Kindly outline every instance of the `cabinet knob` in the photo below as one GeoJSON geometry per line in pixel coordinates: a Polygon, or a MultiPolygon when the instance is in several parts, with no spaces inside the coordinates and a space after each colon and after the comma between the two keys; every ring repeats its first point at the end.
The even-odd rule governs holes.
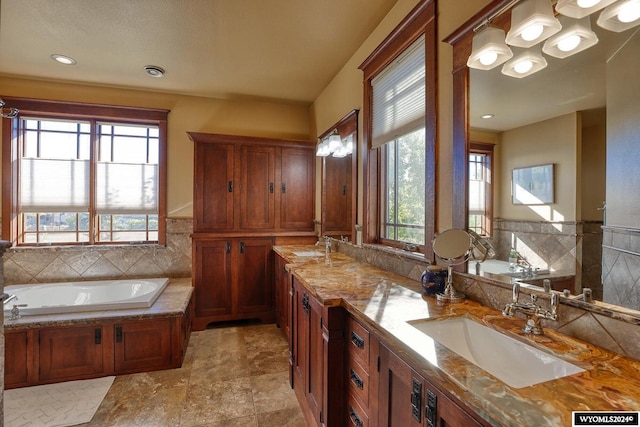
{"type": "Polygon", "coordinates": [[[282,183],[281,187],[281,191],[282,193],[286,193],[286,183],[282,183]]]}
{"type": "Polygon", "coordinates": [[[228,192],[233,192],[233,183],[234,182],[230,181],[228,183],[228,192]]]}
{"type": "Polygon", "coordinates": [[[269,190],[272,195],[274,192],[274,183],[270,183],[269,186],[269,190]]]}

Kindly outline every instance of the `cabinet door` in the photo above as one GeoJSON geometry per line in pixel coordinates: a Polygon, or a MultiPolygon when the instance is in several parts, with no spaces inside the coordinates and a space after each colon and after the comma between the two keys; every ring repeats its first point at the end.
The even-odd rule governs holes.
{"type": "Polygon", "coordinates": [[[230,144],[196,143],[195,147],[194,182],[194,232],[209,231],[219,231],[232,230],[234,226],[234,194],[237,190],[233,175],[234,169],[234,146],[230,144]]]}
{"type": "Polygon", "coordinates": [[[194,265],[195,309],[196,317],[218,316],[231,314],[233,309],[232,302],[233,281],[232,272],[232,240],[217,240],[193,239],[194,255],[193,259],[194,265]]]}
{"type": "Polygon", "coordinates": [[[240,239],[237,243],[237,257],[238,261],[237,270],[238,274],[237,285],[237,300],[238,313],[256,313],[272,311],[273,305],[272,240],[260,238],[240,239]]]}
{"type": "Polygon", "coordinates": [[[11,332],[5,331],[4,337],[5,341],[4,378],[5,388],[11,388],[17,386],[22,386],[27,385],[29,380],[28,376],[29,366],[29,354],[27,350],[28,346],[28,331],[22,331],[11,332]]]}
{"type": "Polygon", "coordinates": [[[306,377],[306,367],[308,362],[309,322],[308,306],[309,295],[301,286],[295,285],[294,290],[292,312],[291,347],[293,364],[292,385],[300,399],[306,399],[305,389],[306,377]]]}
{"type": "Polygon", "coordinates": [[[274,288],[275,298],[276,320],[278,325],[287,339],[289,338],[289,334],[290,296],[290,277],[285,268],[285,262],[283,258],[278,255],[275,255],[274,288]]]}
{"type": "Polygon", "coordinates": [[[307,400],[315,420],[322,426],[323,420],[321,413],[323,408],[324,384],[324,361],[325,351],[323,335],[323,326],[322,307],[315,298],[309,296],[308,301],[309,310],[308,311],[309,322],[308,345],[308,357],[306,369],[306,378],[307,376],[306,390],[307,400]]]}
{"type": "Polygon", "coordinates": [[[84,326],[80,327],[71,327],[60,329],[42,329],[39,333],[39,348],[40,382],[52,380],[88,378],[103,372],[103,342],[104,328],[100,326],[84,326]]]}
{"type": "Polygon", "coordinates": [[[423,425],[423,388],[424,380],[403,361],[383,345],[380,345],[380,364],[378,420],[380,426],[399,427],[408,427],[412,426],[419,427],[423,425]]]}
{"type": "Polygon", "coordinates": [[[170,319],[162,319],[152,322],[147,321],[141,322],[135,322],[115,325],[114,367],[117,374],[163,369],[171,367],[171,328],[170,319]]]}
{"type": "Polygon", "coordinates": [[[275,225],[275,210],[276,178],[275,174],[276,166],[276,147],[243,145],[240,148],[240,167],[238,171],[240,175],[239,179],[242,184],[240,191],[241,208],[240,215],[240,228],[245,229],[273,229],[275,225]]]}
{"type": "Polygon", "coordinates": [[[324,217],[322,223],[323,233],[331,235],[341,235],[350,236],[352,232],[351,228],[352,214],[352,176],[351,165],[352,161],[351,156],[340,158],[336,158],[329,156],[323,159],[324,164],[323,177],[323,206],[322,213],[324,217]]]}
{"type": "Polygon", "coordinates": [[[291,230],[306,230],[313,231],[315,175],[315,152],[310,149],[282,147],[281,158],[280,209],[280,228],[291,230]]]}

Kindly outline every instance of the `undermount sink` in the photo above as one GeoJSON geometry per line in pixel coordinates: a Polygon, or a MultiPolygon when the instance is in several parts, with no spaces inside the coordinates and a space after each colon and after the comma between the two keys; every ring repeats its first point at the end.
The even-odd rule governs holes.
{"type": "Polygon", "coordinates": [[[293,251],[294,256],[304,257],[317,256],[321,256],[325,255],[325,252],[323,252],[315,250],[308,250],[304,251],[293,251]]]}
{"type": "Polygon", "coordinates": [[[521,388],[579,373],[585,370],[552,355],[465,317],[456,317],[440,321],[429,319],[408,322],[412,326],[455,353],[501,380],[512,388],[521,388]]]}

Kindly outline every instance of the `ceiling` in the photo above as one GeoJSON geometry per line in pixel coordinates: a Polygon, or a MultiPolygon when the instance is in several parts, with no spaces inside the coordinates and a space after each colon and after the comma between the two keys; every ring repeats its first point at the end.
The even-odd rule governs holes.
{"type": "MultiPolygon", "coordinates": [[[[548,67],[530,76],[519,79],[501,74],[501,66],[489,71],[471,70],[470,101],[469,123],[471,128],[495,131],[504,131],[577,111],[590,110],[606,106],[606,64],[630,38],[635,36],[640,29],[636,28],[617,33],[601,29],[596,23],[598,12],[591,16],[591,28],[599,38],[598,44],[584,51],[564,59],[558,59],[542,53],[548,63],[548,67]],[[494,114],[494,118],[488,119],[479,118],[483,114],[494,114]]],[[[519,51],[514,47],[514,56],[519,51]]]]}
{"type": "Polygon", "coordinates": [[[251,98],[308,104],[313,102],[398,0],[27,0],[0,0],[0,75],[131,88],[219,98],[251,98]],[[156,65],[166,70],[163,78],[152,78],[142,70],[145,65],[156,65]],[[53,54],[63,54],[76,59],[77,65],[62,65],[49,58],[53,54]]]}

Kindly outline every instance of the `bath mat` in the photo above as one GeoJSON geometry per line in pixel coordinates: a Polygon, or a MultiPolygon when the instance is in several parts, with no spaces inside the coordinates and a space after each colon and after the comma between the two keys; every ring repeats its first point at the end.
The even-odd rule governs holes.
{"type": "Polygon", "coordinates": [[[70,426],[89,422],[94,415],[115,379],[114,375],[97,379],[74,381],[6,390],[4,396],[4,427],[37,427],[70,426]]]}

